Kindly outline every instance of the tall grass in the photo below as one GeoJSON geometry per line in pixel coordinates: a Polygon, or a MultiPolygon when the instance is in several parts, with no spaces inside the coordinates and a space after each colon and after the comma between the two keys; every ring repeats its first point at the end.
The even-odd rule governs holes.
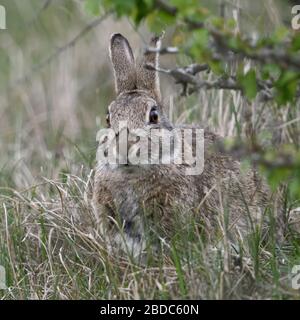
{"type": "MultiPolygon", "coordinates": [[[[174,211],[174,235],[169,243],[162,242],[157,253],[150,250],[142,264],[129,254],[110,252],[109,245],[98,231],[96,219],[86,195],[95,163],[96,143],[96,132],[104,123],[104,117],[108,103],[113,99],[113,81],[109,64],[107,46],[110,34],[120,30],[129,37],[133,47],[138,47],[148,35],[143,26],[136,32],[128,21],[116,22],[109,18],[77,43],[40,69],[35,70],[36,66],[59,47],[71,39],[93,18],[85,13],[80,1],[55,1],[47,10],[40,12],[40,1],[6,1],[9,18],[8,32],[1,33],[0,52],[1,75],[0,118],[0,263],[6,270],[7,290],[0,290],[1,299],[200,299],[258,299],[300,299],[299,293],[291,288],[291,267],[300,263],[300,248],[299,241],[293,232],[289,232],[285,241],[279,245],[274,234],[266,240],[262,238],[261,230],[257,229],[249,238],[244,239],[232,246],[226,236],[226,205],[220,216],[219,230],[213,236],[207,228],[210,221],[200,220],[192,216],[183,225],[179,212],[174,211]]],[[[278,109],[270,102],[263,104],[255,101],[250,105],[236,92],[211,91],[185,98],[177,97],[176,90],[167,78],[163,78],[163,90],[167,107],[170,95],[175,104],[172,115],[176,123],[199,123],[222,135],[228,136],[245,135],[254,131],[265,144],[287,141],[299,145],[299,122],[292,120],[300,118],[299,105],[278,109]]],[[[288,199],[286,215],[300,204],[288,199]]],[[[170,67],[176,63],[174,59],[163,57],[162,64],[170,67]]]]}
{"type": "Polygon", "coordinates": [[[86,187],[85,178],[89,172],[78,172],[77,175],[65,174],[60,181],[47,180],[26,190],[20,191],[6,189],[6,195],[1,195],[0,263],[6,268],[8,289],[0,291],[3,299],[173,299],[182,298],[186,299],[263,298],[286,298],[299,299],[299,292],[291,290],[290,273],[291,266],[296,263],[299,252],[299,243],[293,241],[280,248],[272,238],[266,242],[262,240],[259,229],[244,243],[226,253],[223,236],[218,242],[215,238],[205,237],[201,229],[204,224],[193,218],[182,227],[182,223],[175,224],[175,234],[170,244],[161,247],[158,253],[152,254],[150,250],[145,261],[140,263],[124,252],[112,253],[105,242],[97,231],[96,220],[89,205],[84,199],[86,187]],[[249,252],[245,252],[243,257],[244,248],[249,248],[249,252]]]}

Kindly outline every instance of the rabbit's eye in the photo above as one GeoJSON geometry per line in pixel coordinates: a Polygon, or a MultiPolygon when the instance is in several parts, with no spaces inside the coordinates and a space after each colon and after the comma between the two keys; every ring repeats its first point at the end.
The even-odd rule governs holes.
{"type": "Polygon", "coordinates": [[[149,122],[153,124],[157,124],[158,123],[159,113],[158,115],[158,111],[155,107],[151,109],[149,117],[149,122]]]}
{"type": "Polygon", "coordinates": [[[108,127],[110,127],[110,116],[109,112],[106,116],[106,122],[108,127]]]}

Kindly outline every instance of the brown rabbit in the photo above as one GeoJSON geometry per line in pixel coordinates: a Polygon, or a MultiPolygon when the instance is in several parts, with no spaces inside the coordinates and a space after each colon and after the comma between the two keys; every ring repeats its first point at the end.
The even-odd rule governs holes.
{"type": "MultiPolygon", "coordinates": [[[[179,212],[184,224],[184,219],[192,215],[196,215],[208,222],[213,228],[217,226],[224,211],[228,212],[228,230],[231,236],[236,235],[243,236],[252,231],[253,226],[262,221],[269,214],[265,212],[281,212],[281,204],[276,195],[271,193],[264,182],[253,169],[242,172],[238,161],[229,156],[218,151],[214,147],[220,139],[217,135],[209,132],[204,132],[204,164],[203,173],[196,175],[186,175],[187,164],[141,164],[137,165],[125,164],[111,164],[99,159],[95,172],[92,203],[99,220],[99,224],[104,238],[108,239],[111,247],[117,247],[119,243],[136,254],[145,248],[148,230],[156,230],[159,237],[168,239],[172,236],[175,214],[179,212]]],[[[140,62],[136,64],[131,48],[126,38],[119,34],[113,34],[110,43],[110,55],[114,70],[117,97],[108,107],[108,125],[116,134],[116,141],[119,133],[119,125],[121,121],[127,121],[127,131],[143,128],[149,133],[155,128],[159,128],[171,131],[174,127],[165,116],[161,98],[158,73],[145,68],[145,64],[151,64],[158,67],[158,52],[153,52],[145,54],[140,62]]],[[[154,37],[151,41],[151,47],[160,48],[160,37],[154,37]]],[[[127,149],[131,146],[129,141],[127,149]]]]}

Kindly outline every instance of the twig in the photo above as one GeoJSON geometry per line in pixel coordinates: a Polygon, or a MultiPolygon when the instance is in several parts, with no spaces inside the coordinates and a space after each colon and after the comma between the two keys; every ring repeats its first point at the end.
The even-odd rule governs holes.
{"type": "MultiPolygon", "coordinates": [[[[213,81],[202,80],[195,77],[196,74],[203,71],[209,71],[210,69],[207,64],[198,65],[200,64],[192,64],[188,66],[180,68],[171,69],[157,68],[150,64],[146,64],[145,67],[148,69],[167,74],[173,78],[177,84],[181,84],[183,86],[183,90],[181,94],[185,96],[193,93],[202,89],[206,90],[215,89],[234,90],[239,91],[243,91],[242,87],[237,81],[235,76],[223,76],[213,81]],[[188,89],[188,84],[190,86],[188,89]]],[[[263,81],[259,79],[256,79],[257,88],[258,94],[258,101],[262,102],[266,102],[274,99],[274,82],[270,80],[263,81]]],[[[300,88],[298,88],[295,95],[295,98],[300,98],[300,88]]]]}
{"type": "Polygon", "coordinates": [[[262,48],[260,49],[251,44],[251,40],[246,40],[248,47],[252,49],[248,51],[241,48],[236,49],[228,47],[228,41],[221,32],[215,29],[211,28],[207,28],[215,43],[215,47],[218,52],[221,56],[225,57],[230,53],[245,58],[251,59],[263,64],[266,63],[274,63],[279,65],[283,68],[292,68],[299,72],[300,68],[300,58],[291,56],[285,49],[279,48],[262,48]]]}
{"type": "Polygon", "coordinates": [[[152,70],[170,75],[174,78],[176,83],[183,85],[183,91],[180,95],[185,95],[187,94],[187,90],[188,84],[192,85],[194,89],[201,85],[200,84],[199,80],[195,77],[196,74],[202,71],[208,71],[210,67],[206,64],[201,65],[199,64],[194,64],[181,68],[170,69],[156,68],[152,65],[150,64],[146,64],[145,66],[148,70],[152,70]]]}
{"type": "MultiPolygon", "coordinates": [[[[242,86],[238,82],[235,76],[222,76],[212,81],[200,79],[195,75],[201,72],[210,70],[208,64],[192,64],[188,66],[179,68],[171,69],[166,69],[159,67],[155,68],[152,64],[146,64],[145,68],[169,75],[174,79],[176,84],[181,84],[183,87],[182,95],[188,95],[192,94],[197,91],[204,89],[204,90],[219,89],[230,90],[243,91],[242,86]]],[[[259,79],[256,79],[258,94],[258,100],[262,102],[266,102],[274,99],[274,90],[273,92],[274,85],[273,81],[269,80],[263,81],[259,79]]],[[[300,89],[297,90],[296,97],[300,97],[300,89]]]]}
{"type": "Polygon", "coordinates": [[[188,92],[190,94],[201,89],[207,89],[205,90],[214,89],[223,89],[238,90],[242,90],[242,88],[236,81],[233,77],[222,77],[214,81],[208,81],[199,79],[194,76],[201,71],[210,70],[207,64],[201,65],[195,64],[182,68],[169,69],[157,68],[150,64],[146,64],[145,67],[148,69],[167,74],[174,78],[175,82],[183,85],[185,94],[187,84],[192,86],[188,92]]]}
{"type": "Polygon", "coordinates": [[[180,50],[176,47],[169,47],[159,48],[149,47],[145,49],[145,54],[150,53],[158,53],[162,55],[165,54],[177,54],[179,51],[180,50]]]}
{"type": "Polygon", "coordinates": [[[195,75],[200,72],[205,71],[209,71],[210,69],[208,64],[193,64],[189,65],[183,68],[185,72],[189,73],[190,74],[195,75]]]}
{"type": "Polygon", "coordinates": [[[17,85],[26,81],[30,79],[34,73],[35,73],[50,63],[64,52],[72,47],[74,47],[81,38],[82,38],[89,32],[96,27],[106,19],[109,14],[110,13],[107,13],[91,22],[75,36],[72,40],[68,42],[64,45],[56,50],[55,52],[51,54],[46,58],[31,69],[31,70],[27,75],[22,78],[17,80],[15,84],[17,85]]]}
{"type": "MultiPolygon", "coordinates": [[[[230,51],[241,56],[242,57],[251,59],[257,61],[261,63],[268,63],[272,62],[278,64],[284,68],[292,68],[299,72],[300,68],[300,58],[291,56],[290,54],[283,50],[276,48],[264,48],[257,51],[255,47],[254,47],[249,44],[250,48],[253,47],[253,53],[249,52],[240,48],[234,50],[227,45],[227,39],[219,30],[205,25],[203,22],[191,20],[190,18],[184,18],[183,22],[184,21],[190,30],[197,29],[206,28],[215,41],[217,50],[222,56],[227,55],[230,51]]],[[[155,7],[171,15],[177,15],[178,11],[176,7],[170,5],[163,0],[155,0],[154,3],[155,7]]]]}
{"type": "Polygon", "coordinates": [[[167,74],[170,74],[175,80],[179,82],[179,83],[184,82],[192,84],[196,84],[196,80],[194,76],[198,73],[204,71],[208,71],[210,67],[206,64],[192,64],[185,67],[178,68],[172,69],[155,68],[152,64],[145,64],[145,68],[149,70],[152,70],[167,74]]]}

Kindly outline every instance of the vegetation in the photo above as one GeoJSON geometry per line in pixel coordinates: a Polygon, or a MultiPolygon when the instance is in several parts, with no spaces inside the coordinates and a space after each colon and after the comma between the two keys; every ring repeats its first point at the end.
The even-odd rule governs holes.
{"type": "Polygon", "coordinates": [[[177,298],[200,299],[300,299],[299,291],[291,288],[291,268],[300,262],[300,243],[295,230],[300,194],[300,137],[299,85],[300,79],[300,33],[290,29],[291,7],[286,1],[253,1],[247,4],[236,1],[156,0],[100,0],[26,1],[2,1],[7,11],[7,30],[0,30],[0,149],[0,264],[6,268],[7,290],[0,290],[1,299],[173,299],[177,298]],[[106,108],[114,95],[107,48],[110,33],[122,31],[136,45],[149,36],[149,31],[158,33],[166,32],[161,52],[162,60],[160,69],[165,95],[165,105],[174,102],[173,121],[180,123],[196,122],[226,137],[224,150],[237,153],[246,164],[255,164],[274,190],[286,184],[286,217],[291,223],[284,242],[277,243],[275,234],[267,240],[263,239],[259,230],[239,246],[242,250],[231,248],[225,236],[214,240],[201,231],[201,223],[192,220],[183,227],[178,223],[176,235],[170,245],[171,255],[161,253],[159,258],[149,255],[147,262],[138,265],[131,256],[110,254],[106,243],[97,232],[94,216],[86,196],[95,162],[97,130],[105,125],[106,108]]]}

